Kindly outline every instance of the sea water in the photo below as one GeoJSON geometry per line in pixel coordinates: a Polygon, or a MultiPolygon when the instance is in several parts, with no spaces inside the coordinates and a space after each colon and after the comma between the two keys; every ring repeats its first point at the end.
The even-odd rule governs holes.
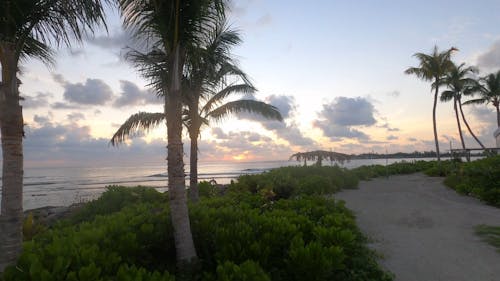
{"type": "MultiPolygon", "coordinates": [[[[25,168],[23,206],[25,210],[48,206],[67,206],[74,203],[85,202],[97,198],[110,185],[133,186],[141,185],[153,187],[162,192],[167,190],[166,164],[157,166],[97,167],[63,167],[25,168]]],[[[214,180],[218,183],[226,184],[235,179],[240,175],[261,173],[277,167],[301,165],[303,162],[285,161],[241,162],[199,162],[199,180],[214,180]]],[[[383,165],[401,161],[414,161],[415,159],[371,159],[359,160],[355,159],[340,165],[347,168],[352,168],[364,165],[378,164],[383,165]]],[[[185,166],[186,174],[186,184],[189,184],[189,165],[185,166]]],[[[322,164],[327,165],[333,164],[325,160],[322,164]]],[[[430,159],[418,159],[422,160],[432,160],[430,159]]]]}

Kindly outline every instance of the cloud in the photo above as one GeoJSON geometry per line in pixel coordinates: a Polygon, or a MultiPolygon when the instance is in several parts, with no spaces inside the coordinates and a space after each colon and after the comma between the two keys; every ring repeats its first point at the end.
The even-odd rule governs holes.
{"type": "Polygon", "coordinates": [[[103,105],[112,99],[113,93],[110,87],[103,80],[99,79],[88,79],[83,83],[72,83],[66,82],[61,85],[64,87],[64,99],[69,102],[74,104],[89,105],[103,105]]]}
{"type": "Polygon", "coordinates": [[[123,107],[139,105],[152,104],[161,104],[163,103],[162,99],[158,98],[152,91],[148,90],[141,90],[137,85],[132,82],[125,80],[120,80],[120,85],[122,91],[117,99],[113,102],[113,107],[123,107]]]}
{"type": "Polygon", "coordinates": [[[221,128],[217,127],[213,128],[212,128],[211,132],[213,136],[214,136],[218,139],[223,140],[230,138],[229,137],[221,128]]]}
{"type": "Polygon", "coordinates": [[[388,96],[397,98],[398,97],[402,94],[398,91],[396,90],[395,90],[393,91],[392,91],[386,94],[388,95],[388,96]]]}
{"type": "Polygon", "coordinates": [[[62,102],[56,102],[52,104],[51,103],[51,108],[54,109],[81,109],[82,107],[80,105],[70,104],[62,102]]]}
{"type": "Polygon", "coordinates": [[[310,146],[315,145],[315,141],[308,137],[304,136],[293,119],[295,117],[296,105],[294,96],[278,95],[272,95],[265,98],[266,102],[278,108],[285,122],[280,122],[266,119],[260,116],[252,114],[246,114],[238,115],[242,118],[258,122],[262,124],[264,128],[273,132],[280,138],[285,140],[292,145],[303,146],[310,146]]]}
{"type": "Polygon", "coordinates": [[[385,123],[381,125],[376,127],[383,128],[385,128],[388,132],[392,132],[401,131],[399,130],[401,129],[397,128],[390,127],[389,123],[385,122],[387,123],[385,123]]]}
{"type": "Polygon", "coordinates": [[[374,117],[375,109],[372,103],[368,99],[360,97],[353,98],[343,97],[338,97],[330,103],[323,104],[323,108],[318,114],[319,119],[313,122],[313,126],[322,130],[325,136],[329,137],[332,140],[339,140],[345,138],[352,138],[360,140],[370,140],[369,136],[358,129],[352,127],[357,127],[361,126],[368,127],[373,125],[377,122],[374,117]]]}
{"type": "Polygon", "coordinates": [[[374,117],[374,106],[365,98],[360,97],[354,98],[342,97],[338,97],[332,103],[323,105],[323,110],[321,113],[322,116],[335,124],[342,126],[368,126],[373,125],[377,122],[374,117]]]}
{"type": "Polygon", "coordinates": [[[495,42],[494,42],[492,46],[486,51],[478,56],[477,59],[477,64],[479,68],[495,69],[500,67],[500,40],[499,40],[495,42]]]}
{"type": "Polygon", "coordinates": [[[54,80],[56,82],[64,86],[67,82],[64,77],[60,74],[53,73],[52,76],[52,77],[54,80]]]}
{"type": "Polygon", "coordinates": [[[23,102],[22,100],[22,104],[23,108],[34,108],[47,107],[49,104],[48,100],[50,96],[51,98],[53,94],[47,93],[38,92],[35,97],[29,96],[25,96],[23,102]]]}
{"type": "Polygon", "coordinates": [[[407,138],[408,141],[413,142],[417,142],[418,140],[418,139],[411,137],[407,138]]]}
{"type": "Polygon", "coordinates": [[[79,112],[74,112],[67,115],[67,119],[72,122],[77,122],[81,120],[85,120],[85,115],[79,112]]]}
{"type": "Polygon", "coordinates": [[[130,45],[131,39],[131,35],[127,32],[123,30],[119,30],[113,34],[105,36],[105,35],[87,38],[86,41],[93,45],[106,49],[115,48],[123,48],[130,45]]]}
{"type": "Polygon", "coordinates": [[[79,57],[84,55],[85,53],[84,49],[79,48],[79,49],[70,48],[69,47],[68,52],[71,55],[69,56],[75,57],[79,57]]]}
{"type": "Polygon", "coordinates": [[[164,140],[154,140],[148,143],[141,139],[132,139],[129,145],[124,145],[117,148],[111,147],[107,138],[95,138],[90,133],[90,127],[86,126],[81,126],[73,122],[67,124],[50,122],[47,117],[37,116],[38,123],[33,126],[29,126],[26,131],[26,137],[24,143],[24,153],[26,165],[30,167],[39,166],[44,167],[48,165],[63,166],[93,166],[116,165],[116,163],[128,164],[141,163],[150,163],[159,164],[164,163],[166,153],[164,140]]]}
{"type": "Polygon", "coordinates": [[[267,26],[271,24],[272,22],[272,18],[270,14],[268,13],[259,18],[256,22],[257,25],[260,26],[267,26]]]}
{"type": "Polygon", "coordinates": [[[489,123],[496,122],[496,114],[493,110],[493,106],[487,105],[479,105],[481,106],[473,105],[468,106],[468,107],[471,114],[482,123],[489,123]]]}
{"type": "Polygon", "coordinates": [[[398,140],[399,138],[399,137],[394,135],[390,135],[386,137],[386,140],[390,141],[391,140],[398,140]]]}
{"type": "Polygon", "coordinates": [[[34,122],[40,124],[38,125],[42,125],[47,124],[51,122],[51,120],[50,116],[42,116],[34,114],[36,115],[33,118],[34,122]]]}
{"type": "MultiPolygon", "coordinates": [[[[218,136],[217,140],[203,140],[199,142],[199,149],[200,157],[207,159],[216,159],[233,160],[237,159],[244,160],[255,160],[285,159],[293,153],[290,146],[276,143],[270,138],[255,132],[244,131],[240,131],[224,133],[220,128],[214,128],[212,131],[213,134],[218,136]]],[[[185,151],[188,153],[189,149],[185,151]]]]}

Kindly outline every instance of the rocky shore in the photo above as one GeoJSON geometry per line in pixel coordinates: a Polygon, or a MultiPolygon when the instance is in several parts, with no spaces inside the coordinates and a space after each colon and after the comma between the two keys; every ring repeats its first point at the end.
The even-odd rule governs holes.
{"type": "Polygon", "coordinates": [[[24,215],[26,219],[32,213],[33,220],[40,224],[48,226],[53,225],[57,221],[61,219],[67,218],[80,209],[86,204],[84,203],[77,203],[69,206],[48,206],[29,210],[25,210],[24,215]]]}

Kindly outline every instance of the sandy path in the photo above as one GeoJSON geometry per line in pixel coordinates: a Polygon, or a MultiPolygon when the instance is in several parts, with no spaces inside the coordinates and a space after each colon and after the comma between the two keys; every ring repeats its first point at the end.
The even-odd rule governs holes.
{"type": "Polygon", "coordinates": [[[474,233],[474,227],[479,224],[500,225],[500,209],[487,206],[473,198],[459,195],[442,184],[442,179],[428,177],[422,174],[411,174],[413,175],[392,176],[388,179],[380,178],[360,183],[359,189],[340,192],[335,197],[346,201],[346,206],[355,212],[359,226],[364,233],[373,240],[372,247],[384,256],[380,263],[396,275],[396,280],[407,281],[417,281],[460,280],[496,281],[500,280],[500,254],[491,246],[483,242],[474,233]]]}

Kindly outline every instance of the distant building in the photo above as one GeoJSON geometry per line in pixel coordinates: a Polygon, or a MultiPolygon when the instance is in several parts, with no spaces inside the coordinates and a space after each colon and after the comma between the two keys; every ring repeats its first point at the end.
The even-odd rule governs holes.
{"type": "Polygon", "coordinates": [[[500,127],[494,132],[494,136],[496,140],[496,144],[497,148],[500,148],[500,127]]]}

